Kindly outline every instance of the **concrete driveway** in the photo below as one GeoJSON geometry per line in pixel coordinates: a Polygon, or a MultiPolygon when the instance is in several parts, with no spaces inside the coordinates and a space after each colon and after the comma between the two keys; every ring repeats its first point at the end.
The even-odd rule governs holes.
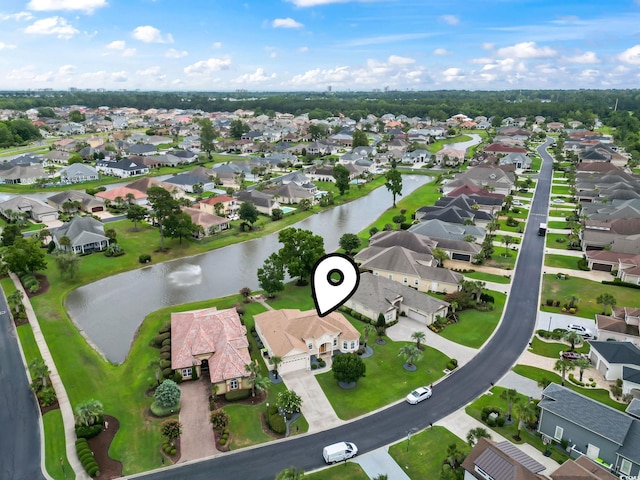
{"type": "Polygon", "coordinates": [[[180,440],[181,454],[179,463],[199,459],[210,456],[218,452],[215,446],[215,439],[212,427],[209,421],[209,392],[210,384],[204,377],[197,380],[180,383],[181,394],[181,408],[179,420],[182,424],[182,434],[180,440]]]}

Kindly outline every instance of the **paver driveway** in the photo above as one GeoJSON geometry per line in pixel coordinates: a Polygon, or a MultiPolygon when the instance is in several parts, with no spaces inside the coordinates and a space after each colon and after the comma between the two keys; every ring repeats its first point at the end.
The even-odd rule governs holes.
{"type": "Polygon", "coordinates": [[[181,394],[181,408],[179,420],[182,424],[182,434],[180,438],[181,454],[179,463],[211,456],[217,452],[213,430],[209,420],[209,389],[210,385],[206,378],[200,378],[196,382],[191,381],[180,383],[181,394]]]}

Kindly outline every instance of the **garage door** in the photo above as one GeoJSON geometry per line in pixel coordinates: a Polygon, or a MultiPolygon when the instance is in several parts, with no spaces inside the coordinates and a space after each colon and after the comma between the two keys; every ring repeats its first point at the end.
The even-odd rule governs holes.
{"type": "Polygon", "coordinates": [[[613,266],[609,264],[607,264],[593,263],[592,268],[592,270],[609,272],[611,271],[613,266]]]}
{"type": "Polygon", "coordinates": [[[410,309],[407,312],[407,316],[412,319],[416,320],[422,323],[426,323],[427,319],[428,318],[424,315],[414,310],[410,309]]]}
{"type": "Polygon", "coordinates": [[[305,357],[298,357],[290,359],[283,359],[283,361],[278,368],[278,371],[282,373],[286,373],[295,371],[300,370],[309,369],[309,357],[307,356],[305,357]]]}
{"type": "Polygon", "coordinates": [[[471,258],[470,254],[454,253],[452,253],[452,257],[450,257],[454,260],[466,261],[470,261],[472,259],[471,258]]]}

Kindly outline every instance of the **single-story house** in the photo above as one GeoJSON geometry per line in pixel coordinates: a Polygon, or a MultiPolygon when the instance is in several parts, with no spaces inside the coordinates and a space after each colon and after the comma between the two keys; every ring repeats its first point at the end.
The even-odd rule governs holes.
{"type": "Polygon", "coordinates": [[[59,171],[60,177],[62,183],[77,183],[98,180],[99,176],[98,172],[94,167],[80,163],[76,163],[63,168],[59,171]]]}
{"type": "Polygon", "coordinates": [[[609,468],[616,473],[631,476],[640,475],[640,421],[629,415],[558,384],[552,383],[542,391],[542,398],[538,405],[541,409],[538,426],[538,431],[546,440],[555,442],[568,441],[570,452],[573,457],[584,455],[609,468]]]}
{"type": "Polygon", "coordinates": [[[47,203],[61,212],[72,212],[80,210],[89,213],[101,212],[105,210],[105,203],[104,199],[93,196],[79,190],[68,190],[63,192],[57,193],[47,198],[47,203]],[[69,205],[64,205],[69,202],[73,205],[78,205],[78,208],[68,209],[69,205]]]}
{"type": "Polygon", "coordinates": [[[375,321],[381,313],[385,317],[386,323],[398,319],[402,320],[402,316],[414,319],[426,325],[430,325],[438,318],[447,317],[449,303],[427,295],[393,280],[366,272],[361,274],[359,284],[355,293],[345,302],[345,306],[358,312],[362,315],[375,321]]]}
{"type": "Polygon", "coordinates": [[[209,236],[229,228],[229,219],[212,214],[198,208],[186,207],[181,207],[180,209],[189,215],[193,223],[203,228],[203,236],[209,236]]]}
{"type": "Polygon", "coordinates": [[[40,179],[47,178],[44,168],[41,163],[36,165],[25,165],[11,166],[8,168],[0,168],[0,183],[11,184],[21,184],[26,185],[35,183],[40,179]]]}
{"type": "Polygon", "coordinates": [[[196,192],[198,188],[202,191],[212,191],[215,186],[213,181],[208,178],[206,178],[188,173],[181,173],[165,180],[166,183],[174,185],[186,192],[192,193],[196,192]]]}
{"type": "Polygon", "coordinates": [[[279,373],[286,373],[298,370],[311,368],[311,356],[331,356],[334,352],[351,353],[358,351],[360,334],[343,315],[335,311],[323,317],[319,316],[315,310],[303,311],[295,309],[283,309],[264,312],[254,316],[256,330],[265,347],[269,357],[277,356],[281,357],[282,361],[278,368],[279,373]]]}
{"type": "Polygon", "coordinates": [[[480,438],[461,464],[464,471],[464,480],[486,480],[490,479],[509,480],[543,480],[548,478],[540,474],[546,467],[527,455],[515,445],[508,441],[496,442],[486,438],[480,438]]]}
{"type": "Polygon", "coordinates": [[[123,159],[119,161],[101,160],[96,161],[96,170],[99,172],[124,178],[140,175],[145,175],[149,173],[149,167],[134,160],[128,159],[123,159]]]}
{"type": "Polygon", "coordinates": [[[589,458],[584,454],[576,459],[566,461],[558,468],[550,474],[551,480],[618,480],[618,477],[605,470],[602,465],[589,458]]]}
{"type": "Polygon", "coordinates": [[[11,220],[13,216],[28,212],[30,218],[37,222],[43,222],[52,221],[58,219],[58,211],[54,208],[39,200],[23,196],[17,196],[0,203],[0,214],[9,220],[11,220]]]}
{"type": "Polygon", "coordinates": [[[597,370],[604,376],[606,380],[613,381],[622,378],[622,373],[623,367],[640,368],[640,348],[630,342],[592,341],[590,341],[590,360],[597,370]]]}
{"type": "Polygon", "coordinates": [[[623,307],[613,306],[611,315],[596,314],[597,338],[603,341],[614,341],[631,342],[640,348],[640,308],[623,307]]]}
{"type": "Polygon", "coordinates": [[[270,195],[256,190],[251,190],[249,191],[242,191],[238,192],[238,203],[240,204],[246,201],[251,201],[260,213],[271,216],[274,209],[278,209],[281,208],[279,202],[270,195]]]}
{"type": "Polygon", "coordinates": [[[194,368],[199,375],[209,374],[211,384],[217,386],[217,394],[223,394],[231,391],[251,388],[250,378],[245,366],[251,363],[248,340],[246,336],[246,327],[242,324],[235,308],[220,310],[214,307],[205,309],[171,313],[171,337],[172,341],[171,358],[171,368],[179,372],[184,379],[192,378],[194,368]]]}
{"type": "Polygon", "coordinates": [[[136,204],[140,205],[144,205],[148,204],[148,195],[140,191],[124,186],[96,193],[96,197],[113,202],[121,201],[122,202],[127,202],[131,201],[136,204]]]}
{"type": "Polygon", "coordinates": [[[104,250],[109,244],[109,238],[104,235],[104,226],[101,222],[89,216],[84,217],[76,216],[52,232],[53,240],[57,248],[61,250],[69,250],[75,253],[89,253],[95,251],[104,250]],[[71,241],[69,246],[62,245],[59,240],[63,237],[67,237],[71,241]]]}

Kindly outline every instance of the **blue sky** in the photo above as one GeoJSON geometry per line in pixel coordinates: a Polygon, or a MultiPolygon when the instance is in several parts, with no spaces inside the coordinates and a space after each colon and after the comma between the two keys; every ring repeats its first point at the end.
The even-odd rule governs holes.
{"type": "Polygon", "coordinates": [[[0,0],[0,89],[77,88],[226,91],[245,89],[252,91],[325,91],[330,85],[334,91],[370,91],[374,89],[419,90],[450,89],[491,90],[515,89],[640,88],[640,0],[358,0],[0,0]]]}

